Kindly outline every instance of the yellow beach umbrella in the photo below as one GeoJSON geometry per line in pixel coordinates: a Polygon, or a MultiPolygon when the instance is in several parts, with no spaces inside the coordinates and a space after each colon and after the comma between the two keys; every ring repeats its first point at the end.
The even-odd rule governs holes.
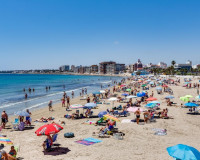
{"type": "Polygon", "coordinates": [[[107,114],[103,116],[107,119],[109,119],[117,122],[121,121],[119,119],[111,115],[107,114]]]}

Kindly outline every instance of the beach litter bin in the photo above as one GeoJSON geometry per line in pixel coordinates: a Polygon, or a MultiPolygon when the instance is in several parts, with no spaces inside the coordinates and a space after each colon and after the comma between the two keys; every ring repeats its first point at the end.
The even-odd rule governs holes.
{"type": "Polygon", "coordinates": [[[65,138],[73,138],[74,137],[74,133],[70,132],[66,133],[64,135],[65,138]]]}
{"type": "Polygon", "coordinates": [[[113,136],[115,139],[119,140],[123,140],[123,138],[124,134],[119,132],[118,133],[114,133],[113,136]]]}

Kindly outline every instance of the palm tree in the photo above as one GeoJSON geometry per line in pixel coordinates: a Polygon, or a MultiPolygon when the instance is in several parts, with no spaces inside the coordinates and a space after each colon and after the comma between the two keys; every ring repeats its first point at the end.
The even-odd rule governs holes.
{"type": "Polygon", "coordinates": [[[174,61],[173,59],[171,63],[173,67],[176,63],[175,59],[174,61]]]}

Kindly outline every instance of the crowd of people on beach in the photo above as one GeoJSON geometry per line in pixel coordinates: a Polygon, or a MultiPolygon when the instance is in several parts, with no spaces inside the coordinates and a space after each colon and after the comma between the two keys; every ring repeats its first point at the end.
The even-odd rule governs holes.
{"type": "MultiPolygon", "coordinates": [[[[115,98],[119,106],[113,106],[105,111],[108,115],[114,116],[114,118],[120,118],[122,114],[124,117],[129,116],[131,112],[130,110],[136,108],[134,112],[134,117],[132,121],[139,125],[141,121],[147,124],[148,123],[155,122],[155,118],[166,119],[173,118],[167,114],[169,114],[169,107],[170,107],[177,103],[172,102],[170,98],[164,98],[167,100],[164,102],[168,108],[163,108],[160,102],[155,102],[155,104],[148,106],[150,103],[156,100],[155,95],[158,96],[165,94],[173,95],[173,90],[168,85],[180,85],[180,80],[178,77],[176,80],[172,79],[165,79],[160,77],[136,76],[127,79],[123,78],[120,82],[114,81],[112,88],[104,89],[102,93],[96,93],[88,96],[87,88],[82,88],[80,94],[80,98],[84,97],[84,103],[105,104],[105,101],[109,101],[110,98],[115,98]],[[146,109],[142,109],[144,105],[146,109]],[[153,91],[154,88],[157,92],[153,91]],[[128,98],[129,95],[132,98],[128,98]]],[[[105,125],[98,131],[102,135],[114,133],[114,129],[116,125],[116,120],[111,119],[102,117],[98,117],[101,118],[95,122],[95,125],[99,125],[103,123],[105,125]]],[[[75,120],[75,119],[88,118],[93,114],[92,107],[90,108],[86,108],[86,111],[81,114],[77,108],[76,113],[68,114],[63,115],[65,118],[75,120]]],[[[31,126],[31,113],[27,108],[26,112],[28,116],[18,116],[18,129],[22,131],[27,126],[31,126]]],[[[61,100],[61,106],[66,108],[66,112],[70,111],[71,101],[70,97],[64,90],[61,100]]],[[[47,135],[47,139],[42,143],[44,150],[53,144],[53,139],[55,139],[55,134],[51,135],[47,135]]],[[[16,158],[17,153],[13,145],[10,152],[1,151],[2,157],[9,157],[16,158]]],[[[5,110],[1,113],[1,125],[2,129],[5,129],[8,122],[8,116],[5,110]]],[[[197,89],[197,93],[199,96],[199,84],[194,82],[192,86],[191,80],[184,86],[188,89],[192,88],[197,89]]],[[[48,122],[54,120],[53,116],[48,118],[43,117],[40,119],[35,120],[35,122],[48,122]]],[[[48,107],[49,111],[53,111],[53,101],[49,100],[48,107]]],[[[76,96],[72,90],[71,95],[72,99],[76,96]]],[[[33,89],[29,88],[28,91],[33,92],[35,91],[34,87],[33,89]]],[[[46,91],[50,90],[50,86],[46,86],[46,91]]],[[[28,96],[26,92],[25,97],[26,100],[28,96]]],[[[62,121],[63,125],[66,123],[62,121]]],[[[27,92],[25,89],[22,91],[27,92]]],[[[183,105],[181,102],[181,108],[183,105]]],[[[101,84],[101,89],[103,88],[101,84]]]]}

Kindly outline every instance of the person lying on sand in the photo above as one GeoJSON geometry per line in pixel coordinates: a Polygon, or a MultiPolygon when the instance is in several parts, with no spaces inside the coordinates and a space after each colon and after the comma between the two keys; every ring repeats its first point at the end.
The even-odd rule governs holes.
{"type": "Polygon", "coordinates": [[[16,160],[16,158],[11,155],[7,153],[3,150],[1,150],[0,153],[1,157],[0,158],[3,160],[16,160]]]}

